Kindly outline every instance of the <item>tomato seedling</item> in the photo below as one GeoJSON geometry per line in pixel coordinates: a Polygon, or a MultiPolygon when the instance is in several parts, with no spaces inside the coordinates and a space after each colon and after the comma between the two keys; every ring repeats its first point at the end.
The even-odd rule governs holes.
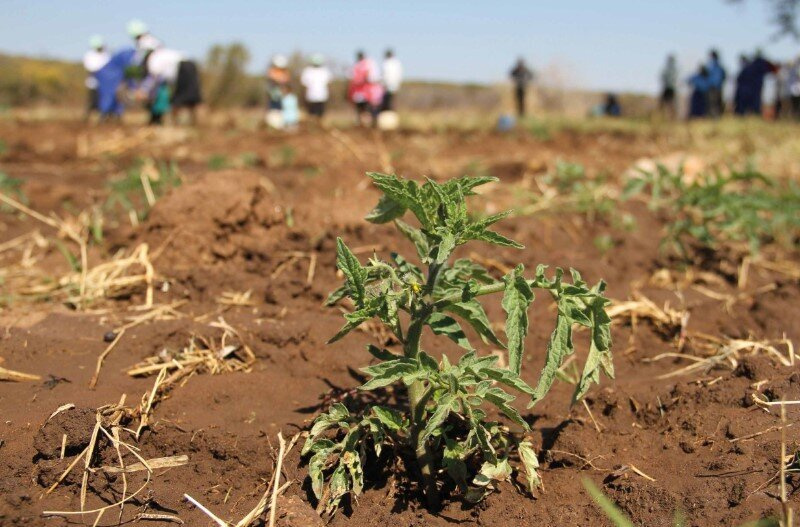
{"type": "Polygon", "coordinates": [[[349,298],[356,309],[345,315],[346,323],[330,342],[336,341],[366,321],[378,318],[402,344],[402,355],[370,344],[367,351],[380,362],[362,369],[370,378],[360,389],[367,391],[394,385],[406,385],[409,394],[396,409],[373,405],[357,416],[339,402],[315,420],[302,452],[310,455],[309,470],[313,490],[325,512],[333,512],[347,493],[360,494],[364,484],[363,464],[371,447],[378,456],[387,444],[413,455],[429,508],[436,509],[440,503],[438,474],[446,473],[467,501],[478,502],[500,481],[510,478],[514,469],[510,460],[518,458],[531,493],[541,484],[534,446],[491,418],[486,407],[493,406],[525,432],[530,426],[511,403],[515,398],[510,389],[530,398],[529,408],[542,399],[550,389],[565,358],[574,352],[572,330],[574,323],[589,328],[589,353],[582,372],[578,377],[573,399],[580,399],[593,383],[599,382],[601,371],[613,378],[609,318],[605,311],[604,282],[590,288],[573,269],[569,283],[560,268],[548,279],[543,265],[538,266],[532,278],[525,278],[521,264],[497,281],[485,268],[468,259],[451,260],[454,249],[473,240],[516,249],[522,245],[488,228],[509,214],[505,212],[474,221],[467,213],[466,198],[475,195],[474,188],[497,179],[490,177],[463,177],[440,184],[429,179],[423,183],[372,172],[369,176],[384,195],[366,219],[374,223],[392,222],[414,245],[425,271],[395,253],[388,262],[373,258],[363,265],[341,239],[337,239],[337,265],[345,277],[345,284],[330,295],[328,304],[349,298]],[[536,289],[547,290],[558,305],[556,321],[546,352],[546,359],[536,387],[529,386],[520,376],[528,325],[528,311],[536,289]],[[439,362],[420,346],[424,327],[452,340],[465,351],[454,364],[443,354],[439,362]],[[479,298],[502,293],[502,307],[506,314],[504,342],[495,334],[479,298]],[[470,325],[484,342],[507,350],[507,366],[502,366],[497,354],[478,355],[462,328],[458,319],[470,325]],[[418,228],[400,219],[409,211],[416,217],[418,228]]]}

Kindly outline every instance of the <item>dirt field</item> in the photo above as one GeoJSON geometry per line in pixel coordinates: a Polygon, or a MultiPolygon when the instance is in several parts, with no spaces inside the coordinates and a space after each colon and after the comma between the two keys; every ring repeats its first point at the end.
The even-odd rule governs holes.
{"type": "MultiPolygon", "coordinates": [[[[118,206],[103,213],[103,235],[86,248],[89,269],[146,245],[155,276],[99,293],[96,301],[75,307],[58,281],[72,272],[64,251],[81,256],[66,234],[26,214],[0,211],[0,367],[40,377],[0,385],[0,525],[90,525],[97,514],[43,516],[44,511],[80,512],[83,473],[86,511],[112,504],[142,488],[122,509],[122,522],[139,520],[148,525],[213,525],[213,521],[182,497],[187,494],[233,525],[256,505],[273,475],[280,431],[286,439],[307,429],[314,417],[336,400],[357,406],[365,397],[356,391],[369,358],[363,348],[382,334],[365,330],[329,346],[324,343],[342,326],[341,310],[321,305],[341,281],[335,269],[335,239],[340,235],[363,258],[396,250],[411,256],[413,248],[390,228],[362,220],[379,196],[363,173],[392,170],[407,177],[444,179],[468,172],[494,174],[501,182],[487,186],[474,204],[486,213],[521,206],[559,159],[584,165],[590,175],[607,174],[615,186],[635,164],[686,160],[688,167],[754,158],[776,178],[797,177],[800,157],[775,157],[798,147],[757,132],[675,128],[631,129],[615,125],[502,135],[486,131],[406,131],[384,135],[364,130],[312,130],[290,135],[221,127],[197,130],[84,127],[72,122],[0,123],[0,171],[20,180],[30,210],[66,219],[107,202],[110,181],[119,178],[141,158],[175,161],[183,184],[166,192],[136,226],[118,206]],[[184,365],[168,370],[178,381],[160,390],[157,375],[128,375],[130,368],[168,362],[191,342],[199,349],[229,349],[214,372],[184,365]],[[155,469],[147,484],[143,471],[124,473],[96,468],[117,466],[120,455],[112,438],[96,428],[96,409],[106,406],[102,430],[117,430],[142,459],[188,456],[176,466],[155,469]],[[89,447],[94,453],[90,472],[80,455],[89,447]],[[125,428],[136,431],[143,416],[149,420],[135,441],[125,428]],[[100,355],[107,350],[94,387],[90,387],[100,355]],[[74,460],[78,464],[59,484],[59,477],[74,460]]],[[[688,267],[658,248],[664,218],[636,199],[614,205],[637,222],[628,232],[607,218],[555,210],[548,214],[513,216],[497,230],[525,244],[524,251],[492,248],[473,255],[497,276],[517,262],[578,268],[590,284],[604,278],[617,308],[625,301],[650,299],[654,315],[615,315],[613,332],[616,378],[590,390],[585,405],[568,406],[572,387],[561,381],[542,403],[524,413],[541,463],[544,489],[535,499],[509,482],[476,507],[450,497],[437,515],[426,512],[408,465],[389,456],[379,457],[380,469],[367,470],[365,493],[329,520],[334,526],[557,525],[612,525],[582,487],[582,478],[590,478],[639,525],[671,526],[677,510],[686,515],[688,525],[735,525],[780,513],[781,420],[776,406],[769,413],[752,401],[754,392],[771,400],[800,400],[800,372],[769,352],[749,347],[710,367],[666,377],[718,348],[744,341],[769,342],[786,357],[800,341],[800,257],[796,251],[767,247],[758,259],[743,261],[726,251],[697,255],[688,267]]],[[[321,524],[297,445],[282,464],[288,488],[278,499],[277,525],[301,527],[321,524]]],[[[544,295],[533,304],[523,378],[535,383],[555,314],[544,295]]],[[[783,431],[788,455],[798,451],[800,434],[788,425],[783,431]]],[[[787,477],[789,505],[799,506],[798,475],[787,477]]],[[[121,507],[112,507],[98,525],[117,525],[121,507]]],[[[389,403],[405,395],[389,389],[379,395],[389,403]]],[[[488,310],[491,321],[503,319],[499,302],[488,310]]],[[[457,355],[458,347],[446,345],[430,353],[457,355]]],[[[578,333],[578,356],[586,354],[586,334],[578,333]]],[[[795,406],[786,406],[790,426],[799,416],[795,406]]],[[[139,263],[126,270],[127,276],[146,274],[139,263]]],[[[124,452],[127,466],[138,460],[124,452]]]]}

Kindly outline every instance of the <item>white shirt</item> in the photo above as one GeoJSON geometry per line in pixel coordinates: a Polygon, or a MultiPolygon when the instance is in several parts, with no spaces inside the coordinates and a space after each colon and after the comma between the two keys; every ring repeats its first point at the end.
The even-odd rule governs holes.
{"type": "Polygon", "coordinates": [[[179,65],[184,59],[183,54],[178,51],[165,48],[159,48],[151,52],[147,60],[147,71],[149,75],[160,78],[170,83],[174,83],[177,77],[179,65]]]}
{"type": "Polygon", "coordinates": [[[87,76],[85,83],[86,87],[90,89],[96,89],[98,84],[96,79],[93,74],[102,68],[110,59],[110,55],[105,51],[100,51],[93,49],[86,52],[83,58],[83,64],[85,69],[90,75],[87,76]]]}
{"type": "Polygon", "coordinates": [[[332,77],[330,70],[326,67],[322,66],[308,66],[302,71],[301,78],[301,83],[306,89],[305,99],[309,102],[324,102],[328,100],[329,94],[328,86],[332,77]]]}
{"type": "Polygon", "coordinates": [[[384,85],[387,91],[393,93],[398,91],[402,82],[402,77],[403,75],[401,62],[395,57],[391,57],[384,60],[382,64],[382,76],[384,85]]]}

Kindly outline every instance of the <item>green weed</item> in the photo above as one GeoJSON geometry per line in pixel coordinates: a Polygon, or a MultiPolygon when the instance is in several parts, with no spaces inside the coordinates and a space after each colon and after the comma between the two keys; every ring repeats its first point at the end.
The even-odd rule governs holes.
{"type": "Polygon", "coordinates": [[[775,243],[796,248],[800,234],[800,185],[793,181],[779,183],[768,178],[749,165],[742,170],[731,169],[725,173],[718,171],[701,175],[689,181],[682,171],[672,172],[662,165],[652,172],[645,172],[628,182],[623,195],[628,198],[645,192],[651,209],[666,212],[670,222],[662,243],[672,247],[686,258],[690,244],[715,248],[721,243],[746,242],[752,254],[756,254],[764,243],[775,243]]]}
{"type": "MultiPolygon", "coordinates": [[[[19,202],[28,205],[28,199],[23,190],[22,191],[23,180],[9,176],[5,172],[0,172],[0,192],[14,199],[19,202]]],[[[0,211],[8,213],[13,212],[15,209],[3,202],[0,206],[0,211]]]]}
{"type": "Polygon", "coordinates": [[[109,183],[110,191],[104,206],[105,211],[112,211],[120,208],[140,221],[145,218],[156,201],[171,188],[179,186],[181,182],[176,162],[157,162],[148,159],[137,161],[132,167],[127,170],[125,177],[109,183]]]}
{"type": "Polygon", "coordinates": [[[227,157],[223,154],[213,154],[208,160],[207,164],[209,169],[214,170],[221,170],[230,167],[230,163],[227,157]]]}
{"type": "Polygon", "coordinates": [[[326,512],[333,513],[347,494],[360,495],[364,485],[364,466],[368,452],[379,456],[386,446],[397,446],[397,452],[413,453],[429,508],[437,509],[440,497],[437,482],[440,473],[446,475],[466,502],[477,502],[494,489],[497,482],[509,479],[513,471],[521,469],[531,494],[540,486],[537,456],[531,443],[511,432],[507,426],[489,419],[488,407],[493,407],[523,431],[529,431],[529,424],[512,404],[512,390],[530,398],[529,408],[545,396],[556,379],[564,359],[573,353],[573,324],[588,327],[589,351],[583,371],[577,376],[573,402],[581,398],[593,383],[599,383],[601,372],[613,378],[609,316],[605,312],[604,282],[590,288],[574,269],[568,282],[560,268],[548,279],[545,266],[539,264],[532,278],[524,278],[524,267],[519,265],[498,281],[485,268],[468,259],[452,260],[453,251],[460,245],[476,241],[519,249],[523,246],[488,228],[509,214],[505,212],[474,221],[467,213],[466,198],[475,195],[474,188],[495,180],[490,177],[463,177],[440,184],[428,179],[424,184],[373,172],[369,176],[384,195],[366,220],[375,223],[391,223],[412,242],[424,270],[395,252],[387,262],[374,257],[363,265],[340,238],[337,242],[337,265],[346,278],[345,283],[328,297],[329,306],[348,298],[356,309],[345,315],[346,323],[329,342],[335,342],[365,322],[378,319],[402,345],[402,354],[370,344],[368,351],[378,362],[361,370],[370,378],[359,390],[372,391],[391,386],[407,386],[408,398],[399,400],[399,408],[372,405],[362,412],[352,412],[340,402],[316,419],[301,453],[310,455],[309,468],[312,489],[326,512]],[[520,378],[525,340],[528,330],[528,309],[534,298],[534,289],[546,290],[558,306],[554,329],[547,347],[545,363],[535,389],[520,378]],[[464,351],[453,364],[445,354],[438,361],[422,347],[422,335],[426,326],[435,335],[448,337],[464,351]],[[501,305],[506,314],[504,342],[495,334],[479,298],[502,293],[501,305]],[[479,356],[460,324],[468,323],[484,342],[507,350],[503,362],[497,354],[479,356]],[[400,219],[410,210],[420,226],[414,227],[400,219]],[[519,467],[512,466],[511,459],[520,458],[519,467]]]}

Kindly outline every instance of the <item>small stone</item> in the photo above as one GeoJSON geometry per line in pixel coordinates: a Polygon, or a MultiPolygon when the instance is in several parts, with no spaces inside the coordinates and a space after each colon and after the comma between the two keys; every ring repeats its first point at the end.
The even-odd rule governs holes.
{"type": "Polygon", "coordinates": [[[104,334],[103,338],[104,342],[108,343],[112,342],[116,339],[117,335],[118,334],[113,331],[109,331],[104,334]]]}

